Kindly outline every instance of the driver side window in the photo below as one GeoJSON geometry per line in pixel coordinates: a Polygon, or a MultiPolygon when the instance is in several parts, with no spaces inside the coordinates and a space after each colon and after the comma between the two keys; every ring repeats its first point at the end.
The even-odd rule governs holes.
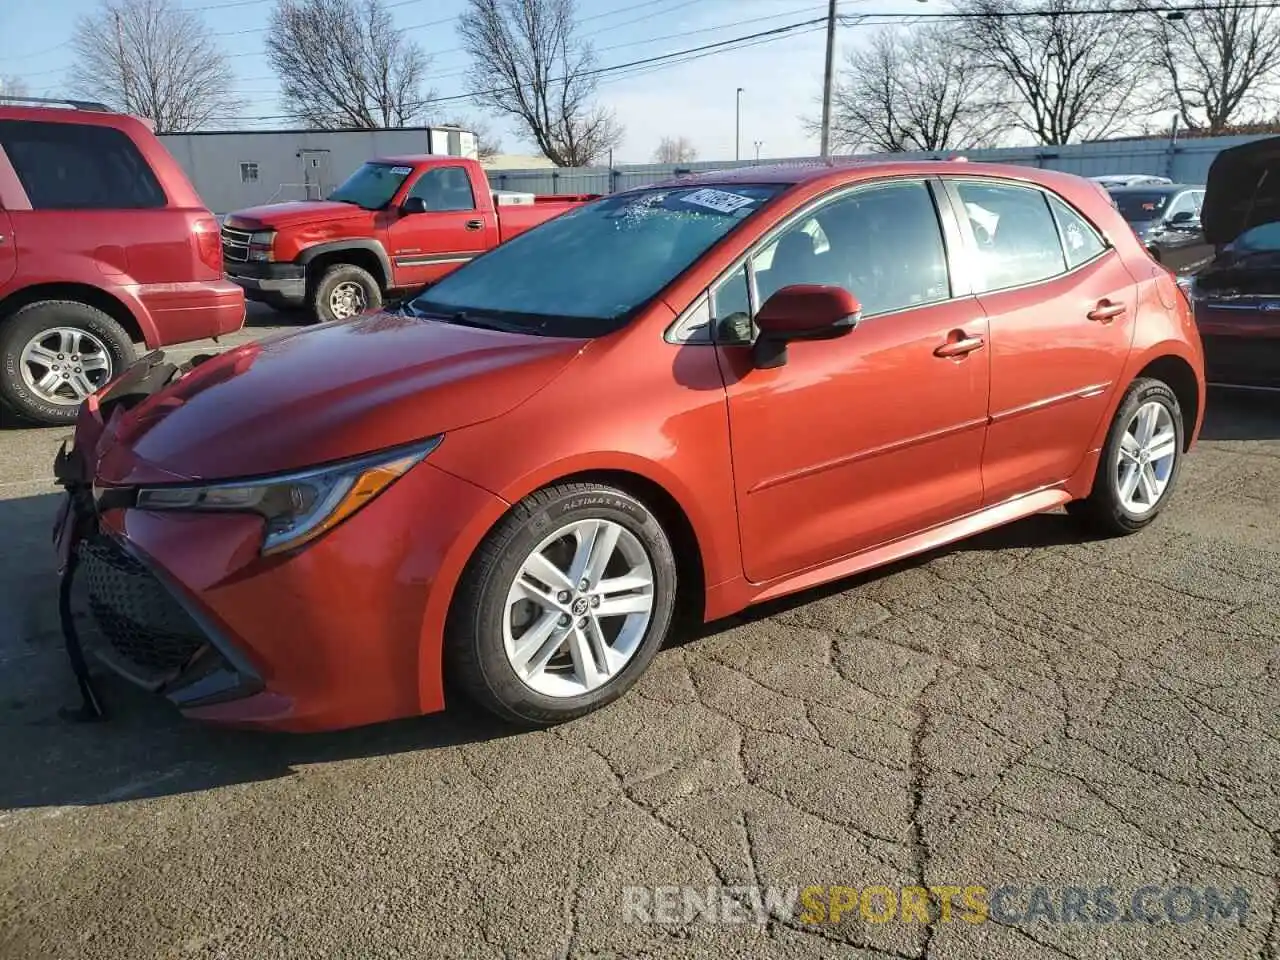
{"type": "Polygon", "coordinates": [[[843,287],[861,301],[864,318],[949,299],[950,283],[941,228],[931,191],[924,181],[894,181],[870,186],[832,199],[762,246],[747,262],[713,289],[711,299],[713,330],[720,343],[750,343],[754,336],[754,314],[775,291],[794,284],[817,284],[843,287]]]}
{"type": "Polygon", "coordinates": [[[1166,220],[1173,221],[1176,215],[1183,213],[1191,213],[1193,219],[1198,219],[1200,205],[1195,191],[1188,191],[1179,195],[1170,206],[1166,214],[1166,220]]]}
{"type": "Polygon", "coordinates": [[[424,171],[407,196],[419,198],[425,201],[428,211],[437,212],[469,211],[475,209],[475,201],[469,178],[465,169],[461,167],[438,167],[424,171]]]}

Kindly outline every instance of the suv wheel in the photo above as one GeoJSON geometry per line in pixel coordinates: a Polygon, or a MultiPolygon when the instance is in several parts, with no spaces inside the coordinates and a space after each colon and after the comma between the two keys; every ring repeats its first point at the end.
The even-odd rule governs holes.
{"type": "Polygon", "coordinates": [[[114,319],[95,307],[75,301],[40,301],[24,306],[0,324],[0,395],[20,415],[41,424],[57,425],[75,422],[82,401],[134,362],[135,353],[131,337],[114,319]]]}
{"type": "Polygon", "coordinates": [[[1133,383],[1117,411],[1100,458],[1092,490],[1088,498],[1068,503],[1067,512],[1103,534],[1122,535],[1136,532],[1151,523],[1163,508],[1173,488],[1179,471],[1184,443],[1184,427],[1182,413],[1176,396],[1166,384],[1158,380],[1143,377],[1133,383]]]}
{"type": "Polygon", "coordinates": [[[662,643],[672,620],[677,582],[675,561],[667,534],[646,505],[622,490],[593,483],[567,483],[540,490],[514,507],[481,544],[468,567],[454,601],[445,643],[448,672],[476,702],[501,716],[524,725],[549,725],[584,715],[620,697],[638,680],[662,643]]]}
{"type": "Polygon", "coordinates": [[[379,285],[373,276],[365,270],[352,264],[334,264],[326,269],[312,289],[311,306],[316,318],[321,322],[344,320],[366,311],[380,308],[382,304],[382,294],[379,285]]]}

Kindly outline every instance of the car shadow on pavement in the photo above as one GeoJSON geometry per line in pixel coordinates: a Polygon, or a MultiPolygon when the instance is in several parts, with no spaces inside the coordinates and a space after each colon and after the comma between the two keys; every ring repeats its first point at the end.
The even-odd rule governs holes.
{"type": "Polygon", "coordinates": [[[968,552],[995,552],[1004,550],[1031,549],[1087,543],[1100,539],[1062,511],[1036,515],[906,559],[856,575],[756,605],[727,618],[706,624],[686,622],[675,631],[667,646],[680,646],[741,625],[770,618],[912,568],[922,566],[945,555],[968,552]]]}
{"type": "MultiPolygon", "coordinates": [[[[416,753],[518,735],[522,732],[453,695],[445,712],[333,733],[298,735],[222,729],[185,720],[161,698],[144,693],[103,670],[93,671],[109,714],[103,721],[78,722],[61,717],[61,708],[78,706],[78,697],[58,627],[55,606],[56,578],[48,531],[55,495],[0,501],[0,526],[18,548],[0,560],[0,650],[0,740],[6,774],[0,777],[0,813],[25,808],[97,805],[186,793],[288,777],[309,764],[416,753]]],[[[990,551],[1082,542],[1088,537],[1065,515],[1036,516],[919,557],[761,605],[713,624],[679,622],[668,645],[681,646],[743,624],[764,619],[955,551],[990,551]]]]}
{"type": "Polygon", "coordinates": [[[1280,439],[1280,392],[1210,387],[1207,395],[1205,417],[1200,438],[1209,441],[1251,441],[1280,439]]]}

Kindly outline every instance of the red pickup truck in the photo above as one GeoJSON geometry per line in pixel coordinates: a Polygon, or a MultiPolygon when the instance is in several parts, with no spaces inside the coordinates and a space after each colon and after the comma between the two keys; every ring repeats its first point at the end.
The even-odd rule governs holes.
{"type": "Polygon", "coordinates": [[[483,168],[474,160],[450,156],[390,156],[367,161],[325,200],[271,204],[234,212],[226,217],[220,233],[227,275],[244,289],[247,297],[281,309],[306,308],[322,321],[342,319],[381,305],[388,296],[423,288],[487,250],[590,199],[594,195],[552,196],[492,192],[483,168]]]}

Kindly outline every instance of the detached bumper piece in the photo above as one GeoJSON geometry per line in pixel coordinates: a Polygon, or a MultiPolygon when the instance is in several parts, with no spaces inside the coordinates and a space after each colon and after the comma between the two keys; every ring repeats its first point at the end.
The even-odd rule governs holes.
{"type": "Polygon", "coordinates": [[[87,646],[89,652],[115,672],[143,688],[164,695],[179,707],[193,707],[248,696],[262,689],[260,679],[246,671],[238,670],[173,594],[145,564],[110,537],[98,533],[78,543],[78,564],[92,614],[102,639],[87,646]]]}

